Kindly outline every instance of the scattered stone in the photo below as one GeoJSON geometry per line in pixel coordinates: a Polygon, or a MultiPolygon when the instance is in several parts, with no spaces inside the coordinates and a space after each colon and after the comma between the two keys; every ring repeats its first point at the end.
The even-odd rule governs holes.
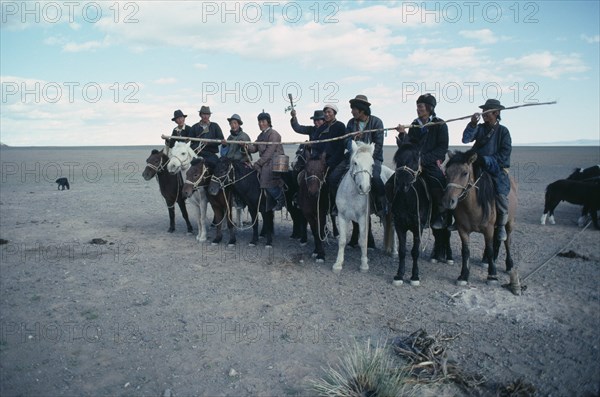
{"type": "Polygon", "coordinates": [[[238,375],[238,373],[235,369],[231,368],[229,372],[229,377],[234,377],[238,375]]]}
{"type": "Polygon", "coordinates": [[[9,241],[5,239],[0,239],[0,245],[3,245],[8,243],[9,241]]]}
{"type": "Polygon", "coordinates": [[[568,251],[559,253],[557,256],[568,258],[579,258],[585,261],[591,260],[590,259],[590,258],[584,255],[579,254],[573,251],[574,250],[570,250],[568,251]]]}
{"type": "Polygon", "coordinates": [[[93,238],[90,242],[90,244],[94,244],[101,245],[107,244],[107,241],[101,238],[93,238]]]}
{"type": "Polygon", "coordinates": [[[172,393],[170,389],[166,389],[162,395],[162,397],[172,397],[172,393]]]}

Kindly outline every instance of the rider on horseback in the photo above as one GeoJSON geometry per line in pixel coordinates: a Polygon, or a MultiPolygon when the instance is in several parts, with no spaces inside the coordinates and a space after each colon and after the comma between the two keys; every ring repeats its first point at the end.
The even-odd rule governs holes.
{"type": "Polygon", "coordinates": [[[334,201],[337,189],[341,180],[350,167],[349,160],[350,162],[351,144],[352,140],[361,141],[368,144],[374,143],[375,145],[373,156],[374,162],[371,184],[375,199],[376,209],[379,216],[383,217],[387,211],[387,201],[385,197],[385,189],[384,184],[381,178],[381,168],[383,161],[383,151],[384,129],[383,122],[377,117],[371,115],[370,103],[365,95],[357,95],[355,98],[350,100],[350,104],[353,118],[347,122],[346,133],[359,131],[374,130],[370,132],[357,134],[350,138],[347,137],[345,146],[348,151],[344,159],[330,174],[328,180],[334,201]]]}
{"type": "MultiPolygon", "coordinates": [[[[188,126],[185,122],[186,115],[179,109],[174,112],[174,115],[172,119],[178,126],[173,129],[171,136],[182,137],[186,137],[190,136],[191,131],[192,127],[188,126]]],[[[165,143],[169,148],[173,148],[174,145],[177,140],[165,138],[165,143]]]]}
{"type": "MultiPolygon", "coordinates": [[[[337,106],[333,104],[326,104],[321,112],[316,110],[314,115],[315,123],[315,128],[311,127],[297,128],[304,126],[299,126],[296,121],[294,125],[295,115],[295,110],[292,111],[292,126],[296,132],[309,135],[309,141],[316,141],[340,137],[345,134],[345,127],[343,123],[336,120],[337,110],[337,106]],[[316,120],[322,113],[324,121],[318,127],[316,120]]],[[[327,185],[331,183],[329,171],[333,171],[344,158],[345,145],[343,140],[336,140],[317,144],[311,144],[311,155],[317,157],[326,152],[326,162],[328,169],[326,173],[327,185]]],[[[331,202],[335,203],[335,195],[331,195],[331,202]]]]}
{"type": "Polygon", "coordinates": [[[488,99],[484,105],[478,106],[484,111],[482,115],[484,123],[478,124],[481,113],[473,114],[471,121],[464,130],[462,139],[463,143],[475,142],[472,149],[478,154],[475,164],[492,176],[496,192],[497,232],[496,236],[499,241],[505,241],[507,237],[505,226],[508,220],[508,195],[510,191],[510,182],[508,172],[512,147],[511,135],[506,127],[499,124],[500,119],[500,111],[506,107],[501,105],[500,101],[495,99],[488,99]]]}
{"type": "Polygon", "coordinates": [[[251,144],[247,145],[247,153],[253,153],[258,152],[260,157],[254,163],[253,168],[259,173],[260,187],[266,190],[272,198],[277,200],[273,210],[278,211],[282,209],[285,205],[285,198],[282,186],[282,181],[279,175],[273,172],[273,160],[275,156],[284,154],[283,146],[280,144],[281,140],[281,136],[276,130],[272,129],[271,118],[269,113],[262,112],[257,117],[259,127],[261,131],[256,140],[257,144],[251,144]],[[267,145],[258,143],[259,142],[279,142],[279,144],[271,144],[267,145]]]}
{"type": "MultiPolygon", "coordinates": [[[[210,121],[211,112],[209,106],[202,106],[199,113],[201,120],[193,126],[190,133],[189,137],[224,140],[224,137],[221,129],[218,124],[210,121]]],[[[205,159],[210,167],[213,168],[218,160],[217,154],[219,151],[219,143],[205,142],[193,141],[191,147],[197,154],[205,159]]]]}
{"type": "Polygon", "coordinates": [[[436,104],[436,100],[434,96],[427,93],[419,97],[416,102],[418,118],[411,123],[414,125],[420,125],[420,127],[410,127],[407,135],[403,126],[399,125],[396,129],[399,133],[397,140],[398,147],[405,143],[411,143],[419,149],[423,171],[425,175],[425,179],[427,186],[432,198],[433,220],[431,227],[434,229],[441,229],[446,227],[446,220],[447,214],[442,204],[442,199],[446,185],[446,179],[440,167],[444,160],[448,147],[449,138],[448,135],[448,128],[446,124],[442,124],[426,127],[421,127],[428,122],[439,122],[443,120],[436,117],[435,110],[436,104]]]}
{"type": "MultiPolygon", "coordinates": [[[[311,118],[313,121],[314,126],[304,126],[299,124],[297,120],[296,114],[296,110],[292,108],[290,122],[292,129],[296,132],[300,134],[309,135],[307,136],[312,137],[317,129],[325,122],[325,117],[323,111],[319,110],[315,110],[314,114],[311,118]]],[[[295,154],[297,159],[293,167],[295,172],[298,173],[303,170],[306,163],[306,159],[304,157],[304,153],[305,145],[301,144],[298,148],[295,154]]]]}

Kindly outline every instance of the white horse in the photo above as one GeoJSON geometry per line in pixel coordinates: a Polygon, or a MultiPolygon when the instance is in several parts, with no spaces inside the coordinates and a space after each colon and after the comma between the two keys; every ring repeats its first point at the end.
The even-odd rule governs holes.
{"type": "MultiPolygon", "coordinates": [[[[180,172],[184,182],[186,179],[186,172],[191,166],[192,160],[197,157],[189,142],[185,143],[177,141],[172,148],[168,150],[168,155],[170,160],[167,166],[167,170],[172,174],[180,172]]],[[[207,241],[207,225],[208,227],[207,210],[208,201],[206,189],[197,189],[187,200],[193,205],[196,210],[196,217],[198,221],[198,234],[195,239],[200,242],[207,241]]]]}
{"type": "MultiPolygon", "coordinates": [[[[361,249],[361,259],[360,272],[368,272],[367,244],[368,224],[370,216],[368,199],[371,186],[372,171],[374,162],[373,157],[374,145],[352,141],[352,154],[350,160],[350,168],[341,181],[337,192],[336,203],[338,210],[338,215],[337,219],[339,234],[337,259],[332,269],[335,273],[341,272],[344,259],[344,253],[349,225],[353,221],[359,223],[359,245],[361,249]]],[[[386,252],[393,253],[394,237],[391,216],[387,215],[385,220],[384,237],[386,252]]],[[[382,166],[381,176],[384,183],[395,173],[387,166],[382,166]]]]}

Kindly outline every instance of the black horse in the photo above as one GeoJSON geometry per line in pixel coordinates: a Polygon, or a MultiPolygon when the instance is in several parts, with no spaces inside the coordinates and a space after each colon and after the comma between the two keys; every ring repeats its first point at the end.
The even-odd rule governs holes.
{"type": "MultiPolygon", "coordinates": [[[[411,252],[413,263],[410,285],[420,285],[418,263],[420,248],[421,236],[423,231],[428,225],[431,215],[431,201],[421,171],[420,157],[418,149],[413,144],[403,144],[397,151],[394,157],[396,168],[394,176],[389,179],[386,184],[386,196],[390,204],[394,219],[394,223],[399,243],[399,267],[393,282],[394,285],[402,285],[405,272],[406,240],[406,234],[409,230],[413,235],[413,246],[411,252]]],[[[445,241],[450,233],[434,233],[437,247],[449,248],[449,240],[445,241]]]]}
{"type": "Polygon", "coordinates": [[[266,237],[266,247],[272,247],[272,241],[274,229],[274,216],[273,212],[274,200],[267,200],[265,195],[269,194],[261,189],[256,172],[245,163],[240,161],[233,160],[226,158],[222,158],[217,164],[214,170],[208,189],[209,195],[216,195],[222,189],[231,185],[238,196],[244,201],[247,206],[253,221],[253,237],[249,244],[251,246],[255,246],[258,242],[259,235],[258,230],[258,211],[262,215],[266,237]]]}
{"type": "Polygon", "coordinates": [[[326,159],[326,153],[323,152],[320,156],[316,156],[307,154],[307,159],[304,171],[300,173],[299,180],[299,186],[298,201],[304,217],[310,225],[313,236],[315,247],[312,257],[316,257],[317,262],[323,262],[325,258],[325,254],[323,242],[326,237],[326,233],[325,228],[327,220],[326,216],[329,208],[329,194],[325,182],[327,168],[326,159]]]}
{"type": "Polygon", "coordinates": [[[166,202],[168,209],[170,225],[168,232],[171,233],[175,231],[175,212],[174,208],[176,201],[179,206],[183,217],[186,223],[188,233],[193,233],[193,228],[190,222],[185,204],[185,198],[182,192],[183,182],[180,173],[173,175],[168,172],[166,168],[169,158],[163,151],[152,150],[151,154],[146,161],[147,164],[142,174],[143,178],[148,181],[156,175],[159,185],[160,191],[166,202]]]}

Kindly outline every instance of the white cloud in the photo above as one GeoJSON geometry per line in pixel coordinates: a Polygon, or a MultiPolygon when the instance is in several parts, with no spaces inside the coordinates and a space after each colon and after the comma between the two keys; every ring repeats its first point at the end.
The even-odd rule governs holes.
{"type": "Polygon", "coordinates": [[[600,35],[590,36],[588,36],[584,34],[583,34],[579,37],[583,40],[590,44],[600,43],[600,35]]]}
{"type": "Polygon", "coordinates": [[[156,80],[154,80],[154,83],[161,85],[164,85],[173,84],[177,82],[177,79],[173,77],[166,77],[164,78],[160,78],[156,80]]]}
{"type": "Polygon", "coordinates": [[[568,54],[556,53],[552,53],[548,51],[544,51],[517,58],[506,58],[503,63],[512,68],[518,68],[524,71],[555,79],[559,78],[566,74],[576,74],[585,72],[589,70],[582,59],[580,54],[574,53],[568,54]]]}
{"type": "Polygon", "coordinates": [[[108,46],[105,42],[98,41],[92,40],[94,41],[88,41],[81,43],[70,42],[65,44],[61,49],[65,52],[74,52],[91,51],[108,46]]]}
{"type": "Polygon", "coordinates": [[[423,66],[429,69],[441,69],[445,70],[449,68],[476,69],[480,67],[487,62],[485,57],[481,56],[482,51],[474,47],[456,47],[458,48],[428,49],[418,49],[409,54],[407,58],[407,63],[411,66],[423,66]]]}
{"type": "Polygon", "coordinates": [[[479,43],[484,44],[494,44],[499,40],[490,29],[483,29],[479,30],[463,30],[459,31],[459,35],[468,39],[475,40],[479,41],[479,43]]]}
{"type": "Polygon", "coordinates": [[[195,68],[199,70],[204,70],[208,68],[208,66],[207,64],[197,63],[193,65],[194,67],[195,68]]]}

